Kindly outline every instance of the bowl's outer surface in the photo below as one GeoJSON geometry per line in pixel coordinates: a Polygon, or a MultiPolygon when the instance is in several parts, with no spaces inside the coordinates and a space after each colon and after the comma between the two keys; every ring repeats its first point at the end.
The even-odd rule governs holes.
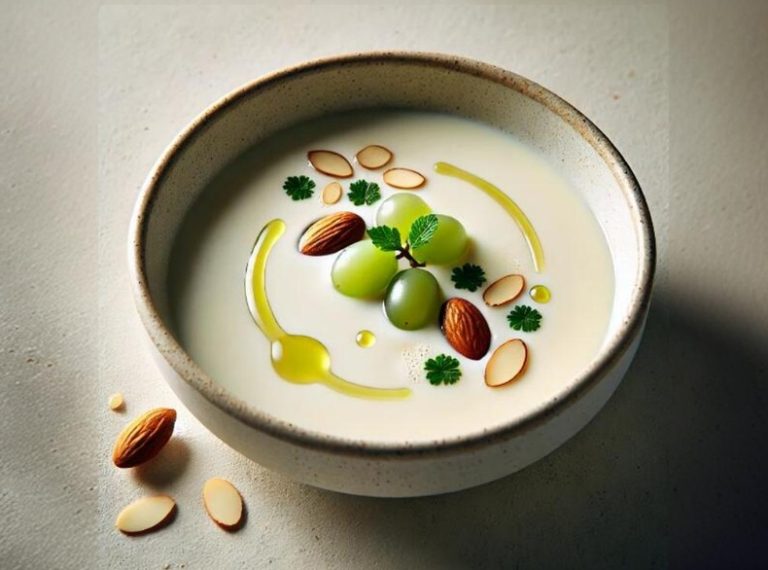
{"type": "Polygon", "coordinates": [[[614,392],[633,357],[640,340],[649,303],[655,263],[653,230],[647,206],[631,170],[605,136],[586,118],[559,97],[525,78],[486,64],[440,54],[374,53],[329,58],[277,72],[239,89],[209,108],[173,142],[150,174],[137,203],[131,226],[129,256],[137,307],[155,349],[164,376],[187,407],[218,437],[253,460],[305,483],[342,492],[378,496],[413,496],[450,492],[493,480],[518,470],[549,453],[585,426],[614,392]],[[370,107],[399,107],[449,112],[482,121],[512,133],[548,155],[559,157],[565,174],[583,195],[604,229],[616,271],[616,301],[607,343],[592,365],[554,400],[545,402],[522,421],[492,431],[484,430],[458,438],[415,445],[379,445],[364,441],[342,440],[306,431],[253,410],[217,386],[182,349],[168,328],[167,269],[173,240],[185,214],[211,177],[239,154],[281,128],[328,113],[370,107]]]}

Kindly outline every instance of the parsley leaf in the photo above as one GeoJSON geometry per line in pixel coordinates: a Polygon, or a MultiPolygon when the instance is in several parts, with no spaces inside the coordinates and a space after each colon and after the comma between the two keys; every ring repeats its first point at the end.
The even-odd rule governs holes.
{"type": "Polygon", "coordinates": [[[424,369],[427,373],[426,376],[431,385],[450,384],[455,384],[460,378],[462,374],[459,365],[459,361],[455,358],[444,354],[440,354],[434,358],[429,359],[425,362],[424,369]]]}
{"type": "Polygon", "coordinates": [[[457,289],[465,289],[474,292],[485,283],[486,279],[484,270],[480,266],[467,263],[462,266],[453,268],[451,279],[454,283],[457,289]]]}
{"type": "Polygon", "coordinates": [[[412,223],[409,233],[408,240],[411,250],[427,244],[434,235],[438,226],[438,217],[434,214],[429,214],[418,218],[412,223]]]}
{"type": "Polygon", "coordinates": [[[366,205],[371,205],[380,199],[381,197],[379,185],[375,183],[362,180],[358,180],[350,184],[350,190],[348,194],[349,199],[357,206],[366,205]]]}
{"type": "Polygon", "coordinates": [[[383,251],[399,251],[402,247],[400,234],[398,229],[383,225],[368,229],[368,233],[371,238],[373,245],[383,251]]]}
{"type": "Polygon", "coordinates": [[[542,316],[537,310],[525,305],[519,305],[514,308],[507,316],[510,327],[518,331],[522,329],[525,332],[532,332],[540,329],[542,316]]]}
{"type": "Polygon", "coordinates": [[[306,176],[291,176],[286,179],[283,185],[283,188],[292,199],[296,201],[310,198],[313,194],[316,183],[306,176]]]}

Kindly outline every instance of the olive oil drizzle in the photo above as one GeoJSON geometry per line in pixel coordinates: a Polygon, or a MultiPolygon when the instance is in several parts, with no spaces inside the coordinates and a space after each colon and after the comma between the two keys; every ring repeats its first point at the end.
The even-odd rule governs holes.
{"type": "Polygon", "coordinates": [[[279,324],[268,301],[265,278],[267,261],[271,250],[285,231],[285,221],[276,219],[266,224],[260,233],[255,244],[247,265],[245,285],[248,308],[257,326],[271,344],[271,358],[274,370],[286,381],[299,384],[321,383],[332,389],[349,396],[373,399],[400,399],[408,397],[412,392],[409,388],[401,388],[390,389],[369,387],[353,383],[335,375],[331,370],[330,354],[325,346],[319,341],[312,337],[287,333],[279,324]]]}
{"type": "Polygon", "coordinates": [[[543,248],[535,228],[518,204],[497,187],[489,182],[477,176],[454,165],[444,162],[437,162],[434,166],[435,172],[463,180],[471,184],[485,193],[505,209],[516,222],[528,244],[536,272],[543,272],[545,263],[543,248]]]}

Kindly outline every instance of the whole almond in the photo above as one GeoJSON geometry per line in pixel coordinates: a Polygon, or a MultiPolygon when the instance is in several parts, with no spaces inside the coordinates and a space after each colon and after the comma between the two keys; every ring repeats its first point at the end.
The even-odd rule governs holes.
{"type": "Polygon", "coordinates": [[[479,360],[488,352],[491,340],[491,333],[487,321],[480,311],[470,302],[462,298],[451,298],[443,304],[440,316],[440,327],[447,341],[457,352],[470,359],[479,360]]]}
{"type": "Polygon", "coordinates": [[[306,229],[299,242],[299,249],[302,254],[312,256],[321,256],[335,253],[362,239],[366,230],[366,224],[360,216],[351,212],[338,212],[326,216],[316,221],[306,229]]]}
{"type": "Polygon", "coordinates": [[[156,408],[146,412],[134,420],[124,428],[117,438],[113,451],[112,458],[115,465],[120,468],[127,468],[136,466],[143,463],[156,456],[171,437],[173,432],[176,418],[176,410],[169,408],[156,408]]]}

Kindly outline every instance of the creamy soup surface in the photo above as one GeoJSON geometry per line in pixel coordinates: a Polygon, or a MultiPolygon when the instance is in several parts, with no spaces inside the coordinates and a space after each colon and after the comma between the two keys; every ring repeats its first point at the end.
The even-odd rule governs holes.
{"type": "Polygon", "coordinates": [[[354,440],[421,443],[481,432],[518,419],[557,397],[594,360],[604,340],[613,303],[613,267],[602,231],[586,204],[553,164],[512,136],[479,123],[443,114],[402,111],[374,111],[340,115],[303,124],[269,138],[224,169],[203,193],[177,235],[171,261],[170,290],[175,332],[184,348],[214,381],[255,409],[312,432],[354,440]],[[400,331],[387,320],[380,301],[359,301],[336,292],[330,278],[335,255],[311,257],[300,254],[296,245],[306,226],[330,212],[351,211],[363,217],[370,228],[375,225],[376,211],[383,200],[397,192],[413,192],[425,200],[434,212],[458,218],[471,238],[472,248],[467,261],[483,267],[489,280],[476,292],[454,289],[450,267],[428,266],[439,281],[445,298],[457,296],[470,300],[485,316],[492,332],[491,350],[483,359],[474,362],[454,352],[435,324],[416,331],[400,331]],[[245,300],[245,269],[255,241],[265,224],[279,217],[287,226],[268,258],[265,286],[273,312],[285,332],[312,336],[327,346],[335,375],[365,386],[412,389],[410,398],[388,401],[349,397],[320,384],[293,384],[282,379],[272,368],[269,342],[254,323],[245,300]],[[539,235],[547,263],[537,274],[527,243],[514,221],[497,203],[467,182],[433,172],[435,162],[446,161],[488,180],[508,194],[527,215],[539,235]],[[369,144],[384,145],[396,155],[390,165],[411,168],[427,176],[427,184],[416,191],[397,190],[382,183],[382,171],[366,171],[352,160],[356,152],[369,144]],[[516,381],[499,388],[488,388],[482,375],[494,348],[513,337],[523,339],[530,353],[525,371],[516,381]],[[307,163],[307,151],[327,148],[346,156],[356,169],[354,177],[340,181],[346,195],[331,207],[320,202],[321,189],[334,179],[317,172],[307,163]],[[526,292],[509,306],[490,308],[483,303],[482,291],[489,283],[512,272],[526,278],[526,292]],[[455,385],[430,386],[421,369],[425,360],[439,354],[457,357],[463,376],[455,385]],[[510,329],[506,315],[517,304],[529,305],[542,313],[541,329],[528,333],[510,329]],[[370,206],[354,206],[346,196],[350,182],[363,178],[380,184],[382,200],[370,206]],[[316,182],[314,197],[293,202],[281,188],[287,176],[306,175],[316,182]],[[537,304],[527,291],[541,283],[552,291],[550,303],[537,304]],[[371,347],[358,346],[359,332],[372,331],[376,340],[371,347]]]}

